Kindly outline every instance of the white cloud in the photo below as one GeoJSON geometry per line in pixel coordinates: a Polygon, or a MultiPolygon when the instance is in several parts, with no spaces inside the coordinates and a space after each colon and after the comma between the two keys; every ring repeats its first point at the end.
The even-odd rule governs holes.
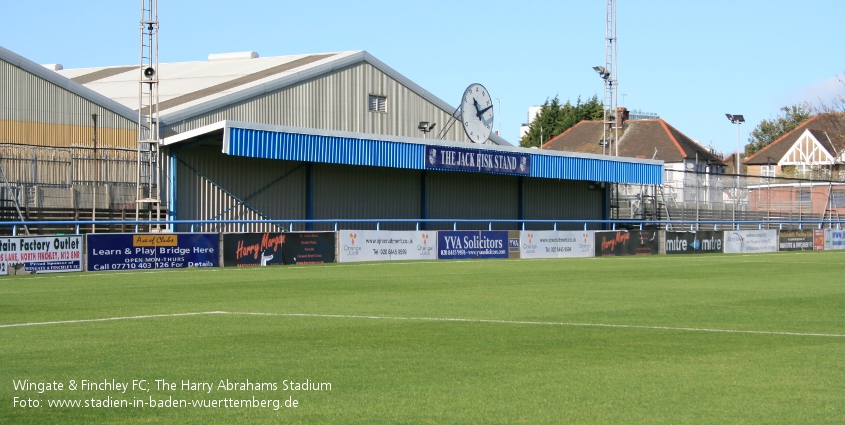
{"type": "Polygon", "coordinates": [[[808,102],[814,105],[825,104],[830,104],[835,100],[845,97],[845,73],[816,82],[784,96],[784,105],[788,105],[805,102],[808,102]]]}

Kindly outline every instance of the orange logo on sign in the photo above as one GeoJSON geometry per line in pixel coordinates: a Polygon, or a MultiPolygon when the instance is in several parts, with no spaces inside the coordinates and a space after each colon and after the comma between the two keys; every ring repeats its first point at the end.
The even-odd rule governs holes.
{"type": "Polygon", "coordinates": [[[173,247],[178,246],[178,235],[159,235],[137,234],[133,238],[133,246],[138,247],[172,246],[173,247]]]}

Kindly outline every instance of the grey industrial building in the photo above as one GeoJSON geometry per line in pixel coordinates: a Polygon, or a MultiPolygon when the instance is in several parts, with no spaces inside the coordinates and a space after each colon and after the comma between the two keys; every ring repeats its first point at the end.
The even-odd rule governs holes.
{"type": "MultiPolygon", "coordinates": [[[[162,133],[161,196],[168,217],[180,220],[201,220],[406,219],[408,223],[385,223],[381,228],[420,226],[412,220],[513,220],[494,226],[514,228],[520,220],[596,220],[608,217],[608,183],[661,184],[661,161],[515,148],[494,134],[486,145],[472,144],[453,118],[455,107],[441,100],[364,51],[345,52],[261,58],[253,52],[209,56],[209,61],[160,64],[158,71],[162,133]],[[452,155],[520,162],[520,168],[456,167],[433,158],[452,155]],[[421,123],[429,123],[428,132],[421,131],[421,123]]],[[[91,113],[99,114],[99,155],[89,167],[78,167],[62,181],[51,182],[52,188],[118,183],[104,167],[119,163],[115,156],[136,146],[139,69],[137,65],[81,69],[45,68],[2,48],[0,62],[4,86],[1,143],[19,149],[91,149],[91,113]],[[94,168],[104,177],[93,179],[94,168]]],[[[247,231],[272,230],[279,226],[259,223],[247,225],[193,226],[204,230],[247,231]]],[[[10,173],[15,161],[0,156],[10,187],[24,185],[24,173],[10,173]]],[[[117,190],[110,190],[104,209],[127,209],[126,202],[114,202],[117,190]]],[[[372,228],[372,224],[347,222],[342,226],[372,228]]],[[[84,210],[85,202],[78,199],[69,207],[84,210]]],[[[328,223],[313,223],[308,228],[330,227],[328,223]]],[[[446,223],[427,223],[428,228],[442,228],[446,223]]],[[[463,228],[489,225],[465,223],[463,228]]],[[[44,184],[37,175],[32,184],[44,184]]]]}

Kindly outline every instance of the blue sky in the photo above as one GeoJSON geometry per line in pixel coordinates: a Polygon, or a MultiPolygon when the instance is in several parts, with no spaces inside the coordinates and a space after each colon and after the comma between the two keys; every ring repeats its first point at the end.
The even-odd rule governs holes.
{"type": "MultiPolygon", "coordinates": [[[[563,101],[603,95],[603,83],[591,67],[604,64],[605,1],[579,0],[518,2],[497,0],[404,2],[379,0],[290,2],[254,0],[220,1],[159,0],[160,62],[205,60],[209,54],[253,50],[263,57],[363,49],[445,101],[457,106],[464,88],[472,83],[483,83],[497,101],[495,128],[509,141],[517,145],[519,125],[527,120],[527,109],[557,95],[563,101]]],[[[799,2],[716,0],[697,2],[659,0],[621,1],[617,3],[618,68],[620,106],[656,113],[692,139],[728,152],[736,151],[737,130],[723,114],[743,114],[748,122],[740,127],[740,141],[744,145],[750,131],[762,120],[775,117],[780,107],[803,101],[817,102],[845,92],[836,76],[845,77],[845,36],[842,32],[845,9],[840,0],[806,0],[799,2]]],[[[0,29],[0,45],[38,63],[60,63],[66,68],[133,64],[138,62],[140,1],[99,1],[77,2],[31,0],[4,4],[4,22],[0,29]]]]}

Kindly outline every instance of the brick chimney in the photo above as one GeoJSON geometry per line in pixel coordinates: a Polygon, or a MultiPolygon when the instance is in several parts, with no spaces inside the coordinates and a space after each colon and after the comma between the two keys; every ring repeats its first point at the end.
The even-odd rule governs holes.
{"type": "Polygon", "coordinates": [[[616,114],[616,120],[615,124],[616,128],[622,128],[624,122],[629,119],[629,111],[624,107],[617,107],[616,114]]]}

